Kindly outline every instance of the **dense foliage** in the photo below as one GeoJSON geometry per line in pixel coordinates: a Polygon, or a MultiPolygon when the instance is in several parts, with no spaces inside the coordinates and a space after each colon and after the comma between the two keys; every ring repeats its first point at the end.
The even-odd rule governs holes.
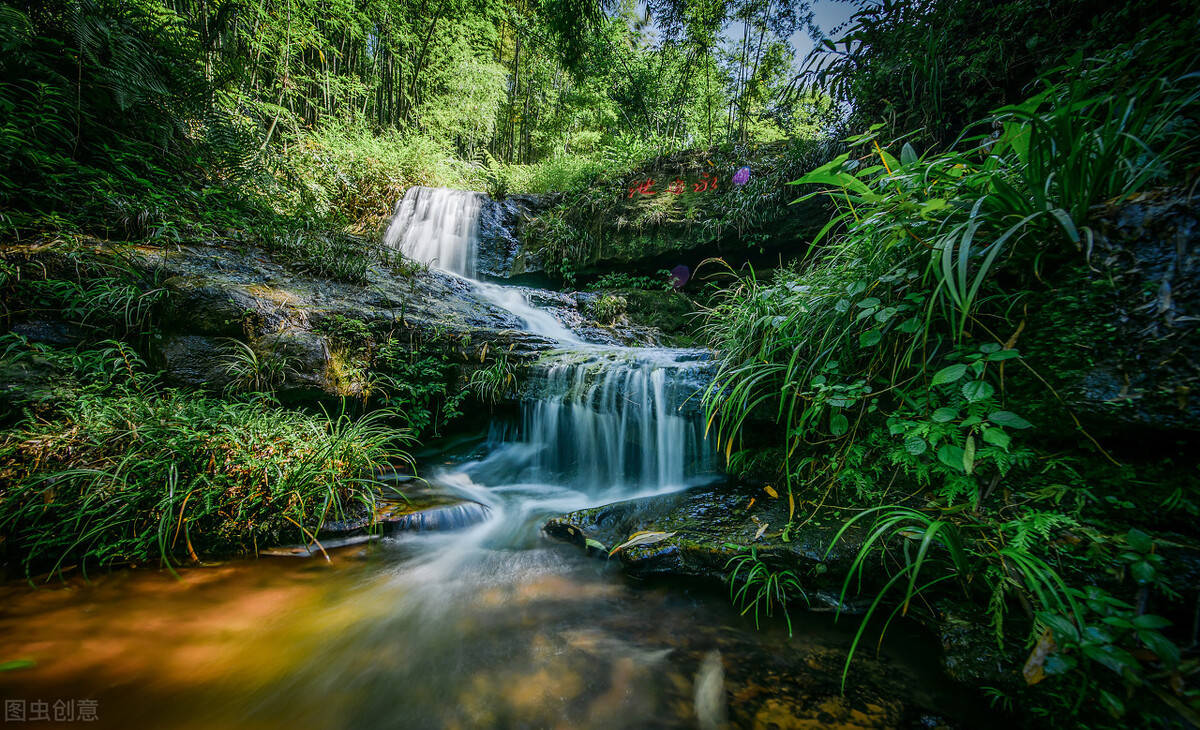
{"type": "Polygon", "coordinates": [[[0,441],[0,525],[9,559],[29,572],[164,561],[254,549],[288,539],[306,543],[318,536],[324,522],[374,508],[373,474],[379,467],[405,465],[409,457],[400,449],[412,440],[407,432],[387,426],[385,410],[360,417],[313,415],[282,409],[268,399],[225,400],[160,388],[136,354],[121,342],[107,342],[83,351],[58,350],[11,335],[4,338],[6,373],[30,358],[57,369],[61,380],[77,384],[65,398],[29,411],[0,441]]]}
{"type": "MultiPolygon", "coordinates": [[[[1186,527],[1200,512],[1188,475],[1136,460],[1122,466],[1082,425],[1058,393],[1067,389],[1072,356],[1058,348],[1084,323],[1066,318],[1035,318],[1044,328],[1026,328],[1040,306],[1055,307],[1061,282],[1078,283],[1093,251],[1092,206],[1151,187],[1183,181],[1195,162],[1198,106],[1197,59],[1179,51],[1169,36],[1153,34],[1099,59],[1052,73],[1038,95],[994,111],[987,120],[996,133],[967,140],[950,151],[919,154],[910,142],[882,139],[883,124],[852,140],[851,150],[797,180],[837,204],[818,257],[766,277],[740,277],[708,317],[709,341],[724,354],[719,373],[705,395],[710,421],[734,471],[763,468],[761,418],[774,421],[776,462],[766,475],[786,481],[795,511],[780,540],[810,521],[826,504],[852,507],[841,535],[855,523],[870,526],[842,593],[850,594],[867,560],[883,560],[890,577],[874,594],[857,636],[862,639],[872,620],[886,625],[916,602],[937,603],[955,586],[985,613],[1004,652],[1030,652],[1024,677],[1047,691],[1017,705],[1048,720],[1090,713],[1133,718],[1196,717],[1196,689],[1164,691],[1156,681],[1194,674],[1195,664],[1180,661],[1189,628],[1148,612],[1148,599],[1178,619],[1188,615],[1162,566],[1161,543],[1142,529],[1186,527]],[[1168,49],[1156,74],[1123,85],[1142,47],[1168,49]],[[1156,514],[1111,509],[1131,472],[1140,478],[1137,502],[1156,514]]],[[[999,687],[993,690],[1010,708],[1022,690],[999,687]]]]}
{"type": "Polygon", "coordinates": [[[79,228],[114,237],[176,240],[187,234],[271,236],[277,229],[376,222],[410,184],[446,184],[503,191],[568,188],[600,170],[627,164],[653,151],[694,144],[782,138],[806,122],[794,114],[800,97],[775,94],[789,80],[790,52],[783,40],[807,19],[804,3],[655,4],[656,25],[627,5],[605,12],[594,2],[518,3],[496,0],[335,3],[295,0],[260,2],[57,0],[0,6],[0,110],[0,222],[8,234],[40,228],[79,228]],[[735,18],[745,29],[737,44],[719,34],[735,18]]]}

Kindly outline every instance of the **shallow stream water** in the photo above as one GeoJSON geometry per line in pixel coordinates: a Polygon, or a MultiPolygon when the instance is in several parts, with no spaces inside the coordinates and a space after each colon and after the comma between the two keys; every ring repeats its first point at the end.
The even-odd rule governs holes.
{"type": "Polygon", "coordinates": [[[115,728],[562,728],[717,727],[724,717],[730,727],[924,727],[922,715],[963,715],[950,691],[943,691],[930,642],[895,632],[878,658],[868,651],[857,661],[845,697],[838,692],[851,623],[836,626],[828,615],[795,613],[793,638],[776,622],[760,633],[723,598],[700,587],[640,585],[624,578],[612,566],[530,532],[519,547],[486,522],[463,532],[416,534],[334,552],[331,563],[319,558],[265,558],[181,571],[178,579],[165,572],[134,570],[34,589],[19,584],[0,587],[0,657],[34,661],[33,667],[0,673],[0,696],[28,701],[95,699],[99,726],[115,728]]]}

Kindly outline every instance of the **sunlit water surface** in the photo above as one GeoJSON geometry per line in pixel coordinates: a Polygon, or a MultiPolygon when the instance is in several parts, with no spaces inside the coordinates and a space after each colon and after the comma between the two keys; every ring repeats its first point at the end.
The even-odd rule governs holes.
{"type": "MultiPolygon", "coordinates": [[[[168,573],[137,569],[35,589],[11,583],[0,588],[0,660],[32,659],[34,666],[0,673],[0,693],[6,699],[97,699],[100,726],[116,728],[552,728],[711,727],[725,712],[731,727],[915,727],[923,713],[959,714],[951,697],[941,695],[930,642],[897,634],[880,657],[864,651],[844,697],[839,694],[840,672],[850,636],[826,615],[796,615],[793,639],[778,624],[760,632],[730,608],[724,596],[698,587],[642,585],[624,578],[615,567],[540,536],[536,526],[545,514],[521,498],[521,513],[506,512],[500,497],[490,521],[464,531],[415,534],[334,552],[333,559],[264,558],[168,573]],[[697,678],[706,657],[716,657],[722,672],[701,693],[720,700],[714,711],[702,696],[697,716],[697,678]]],[[[564,492],[537,502],[567,506],[573,498],[564,492]]]]}

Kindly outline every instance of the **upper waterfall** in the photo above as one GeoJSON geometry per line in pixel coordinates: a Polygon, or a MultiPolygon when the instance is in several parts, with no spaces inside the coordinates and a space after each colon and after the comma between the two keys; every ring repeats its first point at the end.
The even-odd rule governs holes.
{"type": "Polygon", "coordinates": [[[471,191],[415,186],[409,188],[397,205],[392,219],[385,234],[384,241],[388,247],[397,248],[408,258],[469,278],[475,278],[479,230],[479,219],[482,205],[488,198],[487,194],[471,191]]]}
{"type": "Polygon", "coordinates": [[[415,186],[408,189],[398,204],[384,237],[384,245],[401,251],[406,257],[472,280],[477,293],[499,307],[510,312],[522,321],[525,329],[563,344],[584,344],[582,340],[548,312],[533,306],[519,288],[475,281],[480,237],[480,217],[484,204],[491,200],[485,193],[444,188],[415,186]]]}

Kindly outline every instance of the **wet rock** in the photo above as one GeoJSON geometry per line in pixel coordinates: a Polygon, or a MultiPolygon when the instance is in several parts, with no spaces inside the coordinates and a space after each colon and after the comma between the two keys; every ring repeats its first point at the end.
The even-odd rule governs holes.
{"type": "MultiPolygon", "coordinates": [[[[795,570],[814,599],[834,601],[866,530],[851,527],[831,550],[830,546],[840,524],[802,526],[792,531],[785,542],[781,533],[788,520],[787,498],[771,498],[764,490],[737,485],[715,484],[666,495],[632,500],[577,511],[549,520],[543,528],[548,535],[581,545],[585,539],[597,540],[611,550],[639,531],[655,531],[675,534],[654,544],[633,546],[619,551],[612,558],[619,560],[628,573],[639,576],[678,577],[726,581],[728,561],[753,544],[764,563],[795,570]],[[765,524],[767,529],[756,539],[765,524]]],[[[868,586],[873,575],[869,569],[865,578],[868,586]]]]}
{"type": "Polygon", "coordinates": [[[501,200],[488,199],[481,207],[479,224],[480,228],[480,240],[477,263],[478,273],[489,277],[504,278],[541,271],[543,266],[540,258],[522,250],[520,243],[529,222],[547,208],[554,196],[524,195],[510,195],[501,200]]]}
{"type": "Polygon", "coordinates": [[[1196,337],[1200,320],[1200,213],[1185,191],[1160,191],[1142,194],[1099,210],[1093,214],[1096,239],[1089,263],[1114,290],[1094,316],[1110,325],[1111,341],[1096,343],[1094,365],[1072,389],[1071,401],[1101,433],[1120,436],[1146,429],[1200,431],[1200,338],[1196,337]]]}
{"type": "Polygon", "coordinates": [[[10,330],[15,334],[25,337],[27,341],[62,347],[75,345],[87,337],[87,331],[75,324],[56,320],[37,319],[15,323],[10,330]]]}
{"type": "Polygon", "coordinates": [[[442,531],[462,529],[485,521],[490,515],[490,509],[483,504],[462,498],[433,484],[408,479],[403,475],[383,475],[382,479],[389,484],[383,490],[373,511],[357,504],[355,511],[339,519],[325,522],[320,529],[320,535],[341,538],[372,532],[382,533],[442,531]]]}
{"type": "MultiPolygon", "coordinates": [[[[948,676],[966,685],[1017,688],[1021,676],[997,646],[988,617],[969,606],[963,606],[947,601],[938,603],[936,620],[927,618],[926,623],[934,626],[943,649],[942,664],[948,676]]],[[[1022,650],[1016,647],[1014,655],[1019,656],[1022,650]]]]}
{"type": "MultiPolygon", "coordinates": [[[[472,370],[491,364],[486,354],[504,352],[512,365],[522,368],[558,343],[524,330],[521,320],[477,293],[471,281],[430,268],[373,264],[362,283],[346,283],[314,276],[298,265],[251,246],[196,245],[162,248],[92,242],[97,254],[120,253],[148,284],[169,293],[158,312],[162,335],[152,342],[152,354],[172,385],[218,391],[229,385],[229,357],[235,346],[227,337],[244,342],[259,357],[286,375],[274,385],[279,395],[293,400],[361,395],[367,387],[363,363],[352,363],[339,356],[335,333],[349,321],[364,322],[373,338],[392,339],[421,356],[438,355],[458,365],[459,377],[466,379],[472,370]]],[[[525,294],[592,343],[632,345],[656,341],[654,333],[639,327],[602,327],[586,317],[586,295],[526,289],[525,294]]],[[[86,331],[64,320],[44,319],[14,322],[13,329],[35,341],[66,346],[111,335],[86,331]]],[[[67,258],[77,254],[48,245],[6,249],[4,254],[37,263],[42,270],[68,272],[67,258]]],[[[512,199],[504,205],[519,208],[529,202],[512,199]]]]}
{"type": "Polygon", "coordinates": [[[173,335],[165,337],[160,346],[160,354],[165,366],[164,373],[168,383],[175,386],[202,388],[219,391],[233,381],[228,369],[229,343],[215,337],[200,335],[173,335]]]}

